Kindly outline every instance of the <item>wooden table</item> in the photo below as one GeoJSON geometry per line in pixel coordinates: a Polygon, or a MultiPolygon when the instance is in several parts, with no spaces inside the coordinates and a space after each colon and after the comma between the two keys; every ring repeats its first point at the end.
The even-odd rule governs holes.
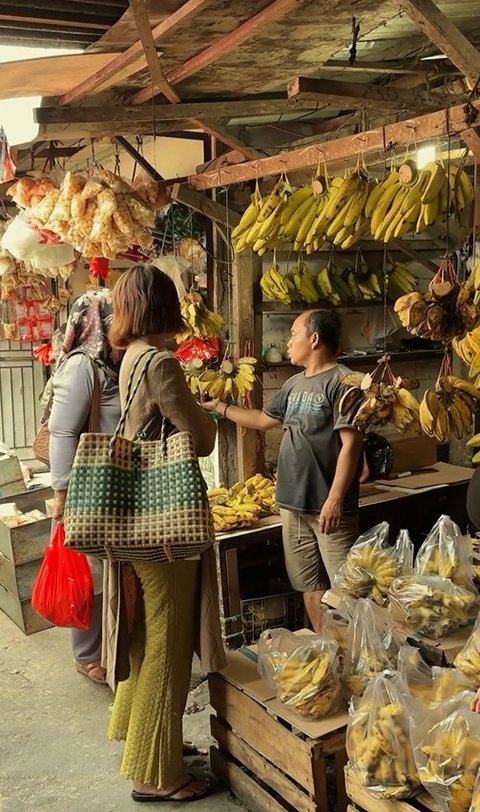
{"type": "MultiPolygon", "coordinates": [[[[236,648],[245,641],[243,615],[246,601],[260,602],[267,596],[279,596],[279,601],[291,595],[291,601],[298,601],[298,611],[302,612],[300,598],[293,593],[289,584],[284,562],[280,521],[277,515],[262,520],[253,527],[218,535],[215,547],[224,639],[229,648],[236,648]]],[[[364,532],[381,521],[388,521],[391,529],[391,539],[393,543],[400,529],[407,528],[417,549],[441,513],[448,514],[464,531],[468,524],[465,505],[468,481],[453,484],[406,492],[400,489],[387,488],[375,494],[369,494],[361,498],[359,513],[360,532],[364,532]]],[[[303,625],[303,612],[298,624],[303,625]]],[[[250,635],[246,642],[253,642],[250,635]]],[[[261,622],[257,629],[261,631],[261,622]]]]}

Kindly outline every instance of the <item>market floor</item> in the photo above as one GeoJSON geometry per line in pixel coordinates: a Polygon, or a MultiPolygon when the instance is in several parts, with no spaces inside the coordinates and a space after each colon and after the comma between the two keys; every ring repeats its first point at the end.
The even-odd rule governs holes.
{"type": "MultiPolygon", "coordinates": [[[[122,744],[106,740],[106,732],[111,692],[76,673],[71,663],[68,630],[52,629],[26,637],[0,612],[0,812],[26,812],[44,810],[51,812],[121,812],[140,808],[129,797],[129,783],[120,777],[118,773],[122,744]]],[[[204,707],[207,700],[205,683],[191,693],[185,721],[185,737],[205,749],[209,746],[209,707],[204,707]]],[[[220,786],[215,794],[191,806],[192,812],[242,812],[243,808],[220,786]]],[[[191,766],[198,772],[206,770],[205,759],[196,759],[191,766]]],[[[154,804],[154,809],[179,810],[179,804],[154,804]]]]}

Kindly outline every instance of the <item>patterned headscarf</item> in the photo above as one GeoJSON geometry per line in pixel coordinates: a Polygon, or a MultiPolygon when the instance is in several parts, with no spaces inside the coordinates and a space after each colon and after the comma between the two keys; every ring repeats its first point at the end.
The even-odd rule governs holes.
{"type": "Polygon", "coordinates": [[[117,381],[121,360],[123,353],[112,348],[108,340],[108,333],[113,315],[111,292],[108,288],[95,288],[84,294],[76,300],[72,307],[66,324],[63,345],[57,367],[61,365],[69,353],[78,348],[85,350],[96,363],[103,368],[106,374],[117,381]]]}

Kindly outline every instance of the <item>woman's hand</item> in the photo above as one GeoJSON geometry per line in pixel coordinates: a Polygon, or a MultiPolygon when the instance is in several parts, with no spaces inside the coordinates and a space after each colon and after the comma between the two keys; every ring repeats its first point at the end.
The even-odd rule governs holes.
{"type": "Polygon", "coordinates": [[[212,400],[204,402],[201,403],[202,408],[203,408],[209,411],[216,411],[220,414],[222,414],[221,410],[219,411],[218,407],[222,405],[223,405],[219,398],[217,398],[212,400]]]}
{"type": "Polygon", "coordinates": [[[58,522],[63,522],[63,517],[65,504],[67,492],[67,490],[60,490],[54,492],[53,511],[52,515],[54,520],[58,522]]]}

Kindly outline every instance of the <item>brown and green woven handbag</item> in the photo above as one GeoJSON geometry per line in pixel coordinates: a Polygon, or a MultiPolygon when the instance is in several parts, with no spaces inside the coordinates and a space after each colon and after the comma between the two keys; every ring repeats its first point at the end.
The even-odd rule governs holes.
{"type": "Polygon", "coordinates": [[[156,561],[173,561],[199,555],[213,543],[214,533],[206,489],[190,433],[180,432],[166,436],[167,422],[163,421],[160,441],[143,441],[140,435],[134,442],[122,436],[130,407],[141,386],[156,351],[152,348],[138,357],[130,373],[122,416],[113,435],[90,433],[81,436],[74,463],[64,513],[66,546],[87,554],[119,561],[145,560],[156,561]],[[142,358],[145,362],[134,387],[133,380],[142,358]]]}

